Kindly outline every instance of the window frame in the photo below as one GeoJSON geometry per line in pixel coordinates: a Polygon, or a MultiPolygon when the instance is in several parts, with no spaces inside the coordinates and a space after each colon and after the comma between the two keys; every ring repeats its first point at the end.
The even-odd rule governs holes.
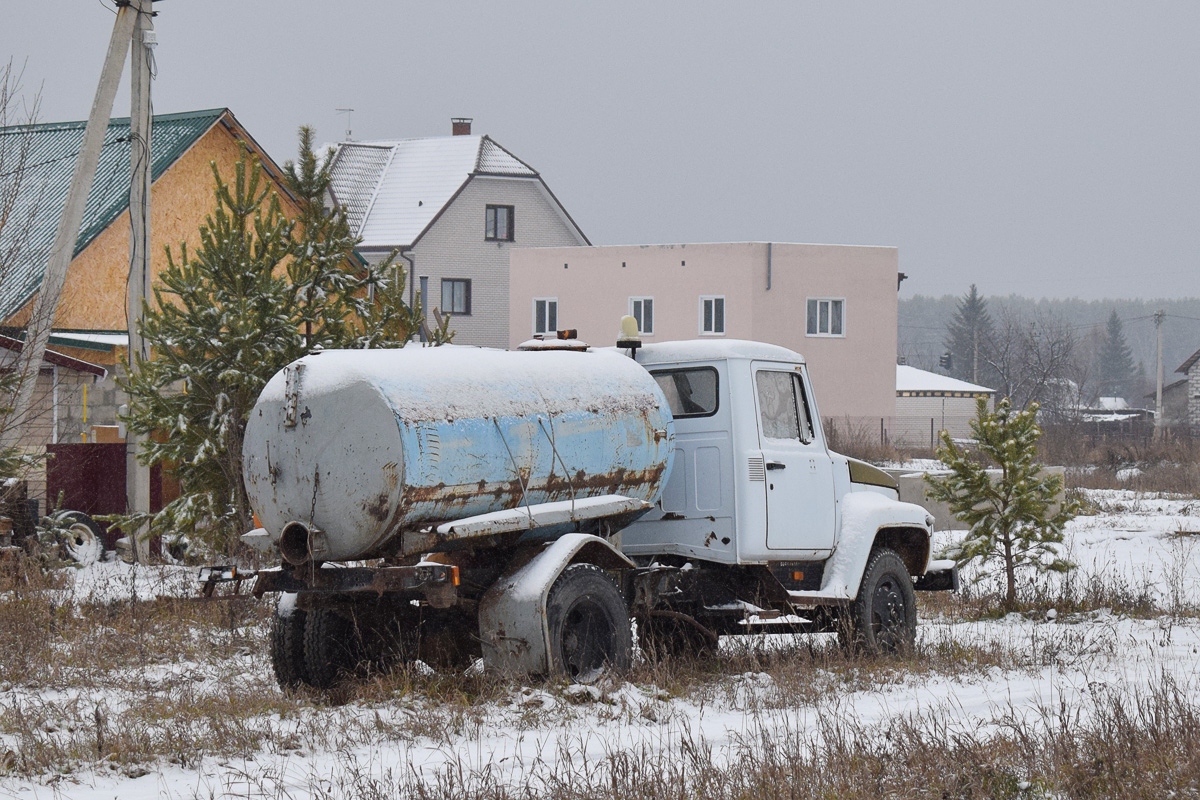
{"type": "MultiPolygon", "coordinates": [[[[533,336],[543,336],[557,333],[558,299],[555,295],[555,297],[536,297],[532,299],[532,309],[531,326],[533,330],[533,336]],[[537,314],[539,302],[548,304],[553,302],[554,306],[554,325],[548,330],[537,330],[537,314]]],[[[546,313],[547,323],[550,314],[546,313]]],[[[547,304],[547,312],[550,307],[547,304]]]]}
{"type": "Polygon", "coordinates": [[[725,295],[701,295],[699,299],[698,318],[698,331],[700,336],[725,336],[727,329],[726,299],[725,295]],[[713,330],[705,330],[705,302],[712,302],[713,330]],[[721,329],[716,331],[716,301],[720,301],[721,309],[721,329]]]}
{"type": "Polygon", "coordinates": [[[650,337],[654,335],[654,300],[653,296],[630,296],[628,300],[628,314],[638,320],[639,332],[640,336],[650,337]],[[646,301],[649,301],[650,307],[650,324],[649,329],[643,329],[643,318],[646,306],[646,301]],[[641,313],[635,313],[635,303],[641,303],[641,313]]]}
{"type": "Polygon", "coordinates": [[[472,280],[460,278],[441,278],[441,294],[440,299],[442,302],[438,309],[443,313],[446,313],[461,317],[464,316],[471,316],[472,300],[472,280]],[[445,301],[447,284],[451,284],[451,297],[453,305],[454,295],[453,284],[464,284],[464,311],[456,311],[445,307],[445,301]]]}
{"type": "Polygon", "coordinates": [[[806,304],[805,333],[806,337],[823,338],[845,338],[847,325],[846,312],[846,297],[806,297],[806,304]],[[840,321],[841,331],[836,333],[832,332],[833,324],[833,303],[840,303],[840,321]],[[827,331],[821,331],[820,311],[823,304],[828,304],[827,331]],[[814,318],[810,315],[812,303],[816,304],[815,332],[810,332],[810,321],[814,318]]]}
{"type": "Polygon", "coordinates": [[[771,367],[765,367],[754,371],[754,387],[758,418],[759,431],[764,438],[773,441],[796,441],[804,445],[813,444],[816,440],[816,433],[810,401],[801,372],[771,367]],[[767,374],[782,375],[790,377],[792,402],[792,409],[795,413],[798,434],[796,438],[789,437],[781,438],[767,435],[764,424],[760,377],[767,374]]]}
{"type": "Polygon", "coordinates": [[[485,241],[508,242],[515,242],[515,206],[502,204],[486,204],[485,209],[485,241]],[[497,236],[497,212],[502,209],[507,212],[507,223],[506,236],[497,236]]]}
{"type": "Polygon", "coordinates": [[[717,414],[721,409],[720,395],[721,391],[720,374],[716,368],[711,366],[703,366],[699,367],[681,367],[662,369],[650,369],[650,375],[657,381],[658,375],[671,375],[686,372],[712,372],[714,382],[714,396],[715,404],[713,409],[707,412],[681,413],[677,414],[671,409],[673,419],[685,419],[711,417],[717,414]]]}

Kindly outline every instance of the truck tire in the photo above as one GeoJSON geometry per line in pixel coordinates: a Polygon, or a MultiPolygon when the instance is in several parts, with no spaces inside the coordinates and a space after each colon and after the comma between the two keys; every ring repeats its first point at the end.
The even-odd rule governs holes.
{"type": "Polygon", "coordinates": [[[363,662],[364,650],[361,635],[354,621],[329,609],[314,609],[307,612],[307,622],[304,633],[304,660],[308,681],[313,687],[323,690],[331,689],[356,671],[363,662]]]}
{"type": "Polygon", "coordinates": [[[575,564],[567,567],[554,583],[548,595],[547,616],[552,670],[565,676],[575,683],[594,683],[607,674],[626,671],[630,666],[632,647],[631,623],[624,600],[616,584],[602,569],[590,564],[575,564]]]}
{"type": "Polygon", "coordinates": [[[68,557],[80,564],[87,565],[103,560],[106,548],[103,529],[95,520],[85,513],[71,510],[63,515],[63,520],[66,524],[62,540],[65,552],[68,557]]]}
{"type": "Polygon", "coordinates": [[[838,629],[839,641],[848,652],[873,655],[903,653],[910,651],[915,641],[917,612],[911,577],[905,564],[896,552],[886,547],[873,549],[866,565],[856,599],[841,611],[838,629]]]}
{"type": "Polygon", "coordinates": [[[307,619],[307,612],[295,607],[283,610],[277,609],[273,617],[270,633],[270,655],[273,671],[279,686],[286,691],[291,691],[310,683],[305,662],[305,634],[307,619]]]}

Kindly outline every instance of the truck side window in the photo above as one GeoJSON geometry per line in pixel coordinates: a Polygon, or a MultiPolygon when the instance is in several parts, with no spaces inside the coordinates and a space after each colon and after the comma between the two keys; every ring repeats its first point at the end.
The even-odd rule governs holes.
{"type": "Polygon", "coordinates": [[[760,422],[763,436],[772,439],[797,440],[807,443],[812,440],[811,424],[799,375],[791,372],[778,372],[762,370],[756,374],[756,383],[759,401],[760,422]]]}
{"type": "Polygon", "coordinates": [[[718,410],[718,376],[716,370],[710,367],[657,371],[651,373],[666,397],[672,414],[676,418],[700,417],[713,415],[718,410]]]}

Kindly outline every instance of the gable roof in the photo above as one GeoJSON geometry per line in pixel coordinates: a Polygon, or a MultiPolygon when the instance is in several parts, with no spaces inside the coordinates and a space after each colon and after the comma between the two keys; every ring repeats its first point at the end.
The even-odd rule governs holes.
{"type": "MultiPolygon", "coordinates": [[[[107,372],[103,367],[71,357],[53,350],[45,349],[43,356],[43,363],[64,367],[74,370],[87,373],[102,378],[106,376],[107,372]]],[[[24,347],[24,342],[15,338],[0,334],[0,348],[14,355],[21,353],[24,347]]],[[[7,369],[6,365],[0,369],[7,369]]],[[[0,359],[1,363],[6,359],[0,359]]]]}
{"type": "Polygon", "coordinates": [[[343,142],[338,145],[331,165],[332,191],[335,202],[345,208],[353,232],[362,238],[361,248],[368,250],[373,248],[412,247],[468,182],[475,177],[505,177],[538,181],[582,239],[587,239],[546,186],[537,171],[487,136],[478,136],[449,136],[365,142],[343,142]]]}
{"type": "Polygon", "coordinates": [[[1187,374],[1193,365],[1198,361],[1200,361],[1200,350],[1198,350],[1189,357],[1176,371],[1178,373],[1182,373],[1187,374]]]}
{"type": "MultiPolygon", "coordinates": [[[[13,264],[0,287],[0,319],[7,318],[20,309],[40,286],[65,202],[87,121],[14,126],[0,129],[0,148],[19,146],[23,138],[28,136],[29,150],[22,191],[12,218],[21,220],[35,207],[37,213],[18,262],[13,264]]],[[[130,183],[130,121],[128,117],[110,119],[73,254],[77,255],[128,208],[130,183]]],[[[229,110],[225,109],[205,110],[153,116],[151,143],[151,180],[156,180],[229,110]]],[[[0,253],[7,247],[9,237],[22,234],[18,226],[9,226],[9,230],[0,230],[0,253]]],[[[0,175],[0,181],[12,178],[0,175]]]]}
{"type": "Polygon", "coordinates": [[[911,392],[915,391],[939,393],[968,393],[972,394],[989,393],[994,393],[995,390],[936,373],[918,369],[907,365],[896,365],[896,389],[898,393],[904,391],[911,392]]]}

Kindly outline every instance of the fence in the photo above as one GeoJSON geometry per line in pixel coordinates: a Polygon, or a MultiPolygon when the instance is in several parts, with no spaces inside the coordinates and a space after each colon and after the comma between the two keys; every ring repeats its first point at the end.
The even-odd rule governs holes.
{"type": "MultiPolygon", "coordinates": [[[[902,415],[887,417],[842,416],[824,419],[824,424],[831,447],[839,452],[859,457],[888,458],[891,451],[919,451],[931,453],[940,444],[940,432],[946,429],[955,440],[971,438],[970,422],[975,415],[940,414],[935,416],[902,415]]],[[[1097,419],[1078,418],[1048,419],[1041,421],[1044,439],[1071,440],[1078,447],[1098,447],[1104,445],[1126,445],[1146,447],[1154,440],[1154,420],[1146,418],[1117,419],[1105,417],[1097,419]]],[[[1163,433],[1164,439],[1185,441],[1193,436],[1185,426],[1168,427],[1163,433]]]]}

